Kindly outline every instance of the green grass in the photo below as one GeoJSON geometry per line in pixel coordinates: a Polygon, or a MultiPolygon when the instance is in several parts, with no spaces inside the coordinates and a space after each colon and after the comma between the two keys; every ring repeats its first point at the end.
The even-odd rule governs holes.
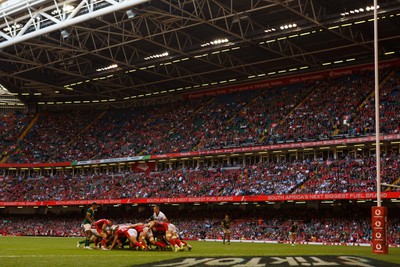
{"type": "Polygon", "coordinates": [[[42,266],[83,266],[87,267],[96,266],[110,266],[114,267],[121,266],[131,266],[139,264],[148,264],[150,267],[153,262],[173,259],[179,257],[230,257],[253,256],[304,256],[308,255],[312,256],[331,255],[350,255],[376,259],[394,263],[400,263],[400,248],[389,248],[389,255],[381,255],[373,254],[371,247],[341,246],[297,245],[293,247],[286,244],[265,244],[243,243],[233,243],[230,245],[224,245],[220,242],[199,242],[195,241],[189,242],[193,247],[192,251],[187,251],[174,253],[169,251],[164,252],[152,251],[145,252],[124,250],[103,251],[97,250],[90,251],[76,248],[76,242],[82,239],[72,238],[20,237],[0,237],[0,266],[27,266],[31,267],[42,266]]]}

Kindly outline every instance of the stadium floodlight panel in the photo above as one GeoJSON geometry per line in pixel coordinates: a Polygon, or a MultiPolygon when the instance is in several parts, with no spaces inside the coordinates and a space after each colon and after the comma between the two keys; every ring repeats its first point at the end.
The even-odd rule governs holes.
{"type": "Polygon", "coordinates": [[[96,69],[97,72],[105,71],[108,70],[113,69],[118,67],[118,65],[116,64],[111,64],[108,66],[96,69]]]}
{"type": "Polygon", "coordinates": [[[230,41],[226,38],[222,39],[216,39],[212,41],[201,44],[201,47],[205,47],[213,45],[217,45],[229,42],[230,41]]]}
{"type": "Polygon", "coordinates": [[[132,18],[134,18],[137,14],[131,9],[127,10],[126,13],[127,17],[131,19],[132,18]]]}
{"type": "Polygon", "coordinates": [[[75,8],[75,7],[69,4],[67,4],[63,6],[63,11],[68,13],[73,11],[75,8]]]}
{"type": "Polygon", "coordinates": [[[69,32],[65,30],[61,30],[61,35],[63,39],[67,39],[70,35],[70,33],[69,32]]]}
{"type": "Polygon", "coordinates": [[[164,53],[156,54],[149,56],[145,57],[144,60],[148,60],[152,59],[165,57],[169,55],[169,53],[167,52],[162,52],[164,53]]]}
{"type": "Polygon", "coordinates": [[[295,28],[297,27],[297,24],[295,23],[292,23],[288,24],[282,25],[278,28],[280,28],[280,30],[285,30],[295,28]]]}

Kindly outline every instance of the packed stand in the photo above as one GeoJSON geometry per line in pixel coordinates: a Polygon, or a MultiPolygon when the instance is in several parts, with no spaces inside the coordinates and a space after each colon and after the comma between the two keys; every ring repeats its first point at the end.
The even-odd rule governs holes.
{"type": "Polygon", "coordinates": [[[190,132],[192,130],[191,124],[186,121],[194,112],[204,104],[202,100],[184,101],[180,101],[169,105],[146,107],[139,109],[132,109],[110,110],[99,120],[94,123],[90,128],[81,133],[74,143],[70,145],[67,152],[60,156],[67,160],[79,160],[113,158],[126,157],[144,154],[160,154],[179,150],[190,151],[197,141],[193,141],[190,132]]]}
{"type": "MultiPolygon", "coordinates": [[[[239,94],[235,99],[224,106],[217,106],[214,108],[204,110],[202,118],[195,125],[200,127],[195,128],[195,134],[201,138],[201,143],[195,148],[199,150],[218,149],[223,148],[249,146],[259,145],[266,134],[291,110],[304,99],[305,96],[310,92],[312,87],[307,84],[300,83],[283,87],[268,88],[255,91],[253,94],[247,93],[247,95],[239,94]]],[[[226,96],[222,96],[223,101],[227,101],[226,96]]]]}
{"type": "Polygon", "coordinates": [[[274,129],[269,138],[277,142],[281,141],[285,142],[290,141],[300,142],[302,141],[327,139],[331,138],[336,129],[340,128],[345,117],[353,113],[362,102],[373,89],[373,81],[372,72],[366,71],[349,76],[333,79],[328,79],[320,81],[312,93],[304,102],[285,118],[283,122],[274,129]]]}
{"type": "MultiPolygon", "coordinates": [[[[300,142],[310,140],[346,137],[360,135],[373,134],[373,98],[367,98],[373,91],[373,82],[372,71],[359,71],[350,75],[322,80],[215,96],[181,100],[170,104],[129,109],[111,110],[106,111],[103,117],[99,111],[94,113],[82,111],[75,112],[41,113],[39,119],[21,142],[17,143],[17,137],[31,118],[26,116],[21,118],[19,114],[4,116],[1,126],[5,134],[0,146],[12,148],[7,162],[22,163],[54,162],[125,157],[137,155],[161,154],[258,145],[283,142],[300,142]]],[[[381,120],[382,134],[398,133],[400,117],[399,70],[386,69],[381,72],[381,77],[385,78],[389,72],[395,73],[381,84],[381,120]]]]}
{"type": "Polygon", "coordinates": [[[18,111],[2,111],[0,118],[0,130],[1,134],[0,143],[0,149],[1,153],[0,155],[0,159],[13,153],[17,148],[18,143],[18,139],[21,135],[29,123],[32,117],[28,115],[24,112],[18,111]]]}
{"type": "Polygon", "coordinates": [[[256,96],[258,92],[245,92],[243,93],[238,93],[216,97],[215,100],[199,112],[196,115],[193,126],[193,134],[199,141],[194,150],[206,150],[226,147],[239,146],[244,142],[246,142],[245,134],[239,136],[239,130],[248,131],[258,130],[256,129],[245,130],[241,125],[236,124],[236,115],[240,113],[252,99],[256,96]]]}
{"type": "MultiPolygon", "coordinates": [[[[43,176],[32,174],[15,177],[11,175],[5,175],[0,185],[0,201],[33,201],[56,200],[107,199],[144,198],[202,196],[226,196],[306,193],[337,193],[360,192],[375,192],[375,157],[355,158],[347,157],[343,159],[322,161],[312,161],[308,160],[288,162],[265,162],[245,167],[211,168],[195,169],[191,168],[177,169],[169,169],[147,173],[142,173],[129,171],[118,173],[75,173],[71,171],[66,173],[43,176]]],[[[400,178],[398,172],[400,161],[398,153],[382,155],[381,161],[382,169],[382,182],[392,184],[400,178]]]]}
{"type": "Polygon", "coordinates": [[[18,145],[19,148],[10,156],[7,162],[20,163],[32,163],[55,162],[64,161],[64,158],[54,157],[55,155],[63,152],[68,146],[69,142],[73,141],[74,137],[90,123],[97,114],[96,112],[91,112],[90,115],[81,111],[73,111],[69,112],[54,112],[50,113],[44,112],[39,114],[38,120],[18,145]]]}
{"type": "MultiPolygon", "coordinates": [[[[362,192],[376,192],[376,159],[374,155],[370,157],[358,158],[354,159],[349,157],[343,159],[332,161],[325,161],[318,169],[313,178],[307,180],[303,185],[295,190],[295,193],[316,193],[320,194],[335,193],[362,192]]],[[[391,184],[399,180],[400,176],[398,171],[400,167],[400,159],[398,153],[391,153],[382,155],[381,160],[381,177],[382,183],[391,184]]]]}
{"type": "MultiPolygon", "coordinates": [[[[400,70],[396,70],[389,76],[387,81],[379,88],[380,112],[380,133],[385,134],[396,134],[400,133],[400,70]]],[[[348,122],[340,128],[340,134],[347,137],[350,136],[355,136],[370,135],[375,133],[375,97],[370,97],[359,108],[353,115],[349,117],[348,122]]]]}

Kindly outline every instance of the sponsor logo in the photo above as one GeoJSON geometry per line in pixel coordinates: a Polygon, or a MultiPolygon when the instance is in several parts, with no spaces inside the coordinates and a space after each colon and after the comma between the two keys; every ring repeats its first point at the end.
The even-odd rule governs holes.
{"type": "MultiPolygon", "coordinates": [[[[197,267],[204,266],[220,266],[243,267],[267,267],[274,266],[279,267],[300,266],[339,267],[351,266],[353,267],[357,266],[364,267],[400,267],[400,264],[391,263],[378,260],[354,256],[279,256],[270,256],[266,257],[216,257],[184,258],[179,258],[166,261],[151,263],[151,266],[160,267],[167,267],[171,266],[176,267],[189,267],[193,266],[197,267]]],[[[138,266],[149,266],[148,264],[138,266]]]]}

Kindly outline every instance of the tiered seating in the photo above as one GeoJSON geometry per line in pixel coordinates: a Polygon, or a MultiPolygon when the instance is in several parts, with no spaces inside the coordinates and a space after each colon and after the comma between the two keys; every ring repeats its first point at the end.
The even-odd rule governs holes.
{"type": "MultiPolygon", "coordinates": [[[[16,136],[20,136],[22,129],[17,128],[27,124],[9,115],[6,124],[4,120],[2,126],[6,134],[1,146],[15,147],[7,162],[22,163],[71,161],[80,160],[113,158],[149,154],[161,154],[246,146],[284,142],[299,142],[312,140],[349,137],[374,134],[374,112],[373,97],[368,97],[373,91],[373,73],[369,71],[360,71],[351,75],[319,81],[291,85],[196,99],[187,99],[166,105],[130,109],[110,110],[103,116],[96,120],[100,113],[66,111],[53,114],[41,113],[39,119],[21,142],[17,143],[16,136]]],[[[399,70],[387,69],[380,72],[383,80],[381,91],[381,130],[383,134],[398,133],[400,129],[399,123],[400,117],[399,70]],[[391,71],[391,77],[385,79],[391,71]]]]}
{"type": "Polygon", "coordinates": [[[0,160],[4,156],[8,155],[13,152],[16,148],[18,139],[25,129],[32,118],[26,114],[19,111],[11,112],[13,111],[5,111],[1,113],[0,120],[0,130],[1,134],[0,143],[0,152],[1,150],[0,160]]]}
{"type": "Polygon", "coordinates": [[[203,138],[200,144],[197,148],[201,150],[225,148],[231,147],[252,146],[260,144],[265,135],[287,114],[298,104],[299,104],[311,90],[303,84],[296,84],[290,86],[258,90],[253,94],[247,94],[247,98],[242,95],[238,95],[236,100],[223,107],[219,107],[209,110],[204,110],[204,114],[202,123],[197,123],[202,126],[196,133],[203,138]]]}
{"type": "MultiPolygon", "coordinates": [[[[396,70],[389,76],[387,81],[380,88],[380,133],[387,134],[400,133],[400,70],[396,70]]],[[[340,129],[340,133],[347,136],[371,135],[375,133],[375,97],[371,97],[349,118],[349,122],[347,125],[343,125],[340,129]]]]}
{"type": "Polygon", "coordinates": [[[278,141],[301,141],[327,139],[331,137],[336,129],[341,127],[345,116],[352,114],[371,91],[373,88],[372,72],[363,72],[358,74],[335,79],[320,81],[311,95],[282,122],[274,131],[274,135],[278,141]]]}
{"type": "Polygon", "coordinates": [[[75,136],[89,124],[96,114],[97,113],[90,113],[90,114],[79,111],[72,112],[63,112],[41,113],[38,120],[19,145],[19,149],[14,151],[14,152],[9,159],[9,162],[25,163],[36,163],[54,161],[59,161],[64,159],[59,157],[53,158],[53,154],[62,153],[70,141],[72,141],[75,136]]]}
{"type": "MultiPolygon", "coordinates": [[[[148,174],[132,172],[120,173],[95,173],[74,174],[70,172],[62,175],[58,174],[50,177],[37,177],[33,176],[19,177],[5,176],[4,180],[0,186],[0,201],[32,201],[55,200],[102,199],[175,197],[196,196],[222,196],[311,193],[375,192],[375,159],[371,157],[359,158],[355,159],[348,157],[344,159],[324,161],[302,161],[270,163],[260,163],[252,166],[223,168],[201,169],[184,169],[172,170],[168,169],[148,174]]],[[[382,182],[392,184],[399,178],[398,170],[400,165],[400,160],[398,152],[382,156],[382,182]]]]}

